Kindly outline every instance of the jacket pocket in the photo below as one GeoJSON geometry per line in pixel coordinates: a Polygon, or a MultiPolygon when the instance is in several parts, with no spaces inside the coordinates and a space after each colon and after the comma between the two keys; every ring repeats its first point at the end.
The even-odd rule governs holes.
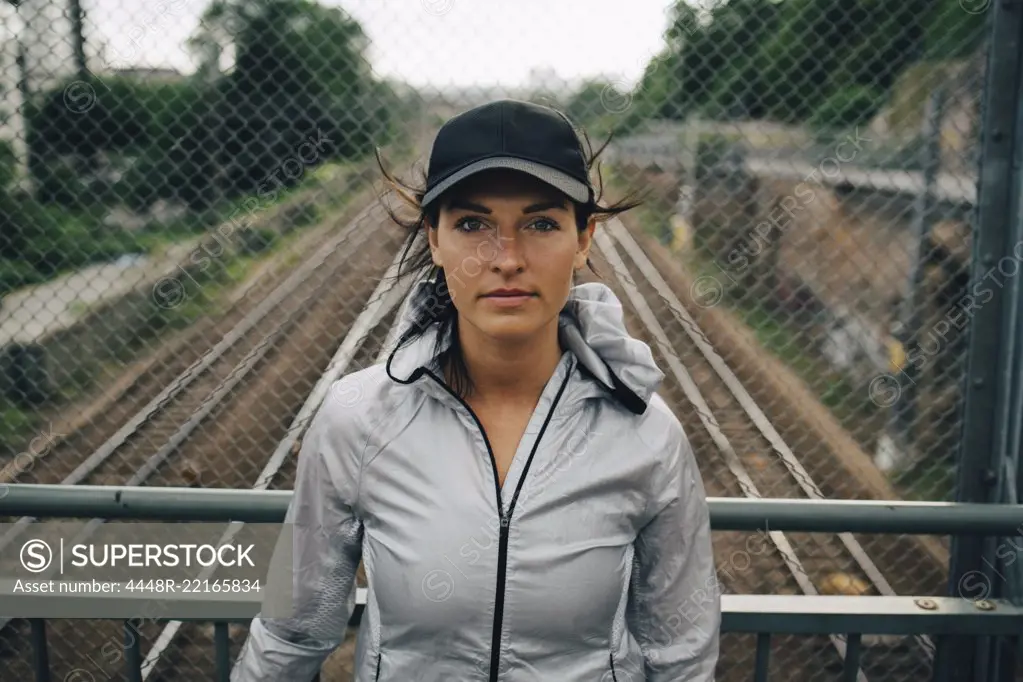
{"type": "Polygon", "coordinates": [[[618,682],[617,679],[614,660],[613,653],[609,653],[609,657],[611,677],[611,682],[618,682]]]}

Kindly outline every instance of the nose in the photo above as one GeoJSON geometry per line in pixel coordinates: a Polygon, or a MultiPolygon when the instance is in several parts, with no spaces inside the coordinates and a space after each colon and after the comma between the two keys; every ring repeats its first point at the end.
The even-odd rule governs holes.
{"type": "Polygon", "coordinates": [[[496,236],[495,255],[489,264],[493,272],[518,272],[524,270],[525,262],[523,250],[517,231],[500,231],[496,236]]]}

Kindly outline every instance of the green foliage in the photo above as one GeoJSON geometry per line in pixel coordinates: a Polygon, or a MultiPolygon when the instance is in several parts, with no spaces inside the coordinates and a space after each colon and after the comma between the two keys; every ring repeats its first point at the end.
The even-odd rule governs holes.
{"type": "Polygon", "coordinates": [[[266,0],[256,3],[233,0],[219,0],[210,6],[202,24],[205,28],[193,37],[190,44],[202,54],[216,55],[210,44],[223,34],[235,44],[237,56],[233,72],[217,84],[209,128],[211,136],[220,143],[217,159],[226,195],[274,191],[295,185],[313,168],[329,158],[355,158],[371,152],[372,146],[383,144],[392,133],[392,111],[398,110],[398,100],[386,85],[373,80],[364,53],[369,44],[360,26],[339,9],[323,7],[308,0],[266,0]]]}
{"type": "Polygon", "coordinates": [[[6,141],[0,140],[0,193],[5,192],[8,187],[12,182],[15,176],[15,172],[16,158],[12,146],[6,141]]]}
{"type": "MultiPolygon", "coordinates": [[[[671,11],[671,22],[664,36],[669,50],[652,61],[637,90],[630,117],[683,119],[695,111],[717,119],[741,118],[764,119],[794,123],[812,121],[817,125],[830,125],[830,121],[861,120],[875,111],[907,64],[926,56],[954,57],[969,54],[979,46],[985,18],[964,12],[956,0],[909,0],[899,3],[884,3],[879,0],[721,0],[708,10],[697,10],[686,0],[677,0],[671,11]]],[[[626,127],[633,127],[636,121],[625,118],[626,127]]]]}
{"type": "Polygon", "coordinates": [[[157,198],[174,196],[190,203],[209,185],[212,167],[202,162],[210,155],[203,151],[198,159],[179,148],[181,140],[200,128],[200,114],[209,105],[202,90],[189,80],[176,83],[152,83],[125,77],[92,78],[66,83],[44,94],[42,104],[27,111],[29,147],[32,151],[31,171],[38,187],[37,199],[72,208],[87,208],[92,205],[122,203],[136,209],[144,208],[157,198]],[[111,186],[104,185],[95,172],[102,160],[124,176],[111,186]]]}
{"type": "Polygon", "coordinates": [[[11,458],[19,452],[12,444],[28,439],[24,435],[31,432],[40,420],[37,411],[19,406],[14,403],[4,396],[0,396],[0,442],[6,446],[4,454],[11,458]]]}
{"type": "Polygon", "coordinates": [[[160,198],[175,198],[200,211],[223,199],[264,191],[268,193],[298,184],[309,170],[329,159],[358,157],[391,140],[406,108],[388,85],[374,80],[364,54],[369,44],[359,25],[338,9],[325,7],[309,0],[215,0],[208,8],[198,31],[188,42],[203,64],[195,77],[169,83],[150,82],[131,77],[76,78],[43,95],[41,103],[27,112],[32,173],[40,189],[39,200],[76,208],[123,202],[136,210],[144,209],[160,198]],[[232,43],[237,54],[233,68],[224,76],[216,69],[223,46],[232,43]],[[107,187],[96,171],[108,163],[121,177],[107,187]]]}
{"type": "Polygon", "coordinates": [[[313,201],[301,201],[283,209],[281,215],[281,220],[283,224],[282,231],[289,231],[292,229],[312,224],[316,221],[319,216],[319,210],[313,201]]]}
{"type": "Polygon", "coordinates": [[[242,242],[241,249],[243,253],[251,255],[257,254],[268,249],[278,241],[278,234],[269,228],[265,228],[260,227],[245,230],[241,232],[242,242]]]}
{"type": "MultiPolygon", "coordinates": [[[[273,205],[327,160],[359,158],[392,141],[405,118],[416,114],[413,102],[403,102],[388,84],[374,80],[364,55],[369,43],[358,24],[340,10],[304,0],[213,0],[188,44],[197,54],[202,66],[194,76],[167,83],[130,76],[75,77],[45,92],[25,107],[30,172],[36,192],[32,198],[8,194],[14,163],[8,147],[0,145],[0,287],[6,289],[39,281],[60,271],[143,249],[170,235],[166,226],[130,235],[103,225],[103,218],[114,205],[145,212],[159,198],[183,202],[190,210],[188,222],[194,233],[227,208],[257,199],[261,206],[273,205]],[[234,65],[221,74],[221,53],[228,44],[234,48],[234,65]]],[[[294,216],[296,226],[315,219],[315,210],[294,216]]],[[[264,249],[272,240],[256,234],[251,248],[264,249]]]]}
{"type": "Polygon", "coordinates": [[[649,63],[632,95],[631,106],[620,119],[620,124],[616,126],[616,131],[623,134],[636,128],[645,120],[651,118],[679,118],[685,116],[687,103],[680,98],[683,66],[680,54],[665,50],[649,63]]]}
{"type": "Polygon", "coordinates": [[[584,83],[582,87],[575,93],[564,107],[564,112],[574,124],[585,126],[603,114],[605,110],[604,99],[609,88],[613,88],[613,84],[600,80],[591,80],[584,83]]]}
{"type": "MultiPolygon", "coordinates": [[[[754,56],[758,49],[762,52],[774,43],[772,36],[778,36],[784,27],[780,26],[781,14],[790,3],[779,4],[770,0],[733,0],[717,4],[703,21],[691,16],[692,10],[682,1],[675,8],[674,21],[666,36],[669,42],[678,45],[680,84],[677,89],[675,108],[684,116],[693,109],[714,105],[723,113],[744,116],[747,109],[754,118],[765,104],[762,99],[767,96],[771,79],[765,73],[764,53],[754,56]],[[718,92],[730,82],[735,94],[718,92]],[[748,95],[742,88],[750,88],[748,95]]],[[[776,59],[786,57],[779,54],[776,59]]]]}
{"type": "Polygon", "coordinates": [[[107,77],[102,79],[90,76],[83,80],[76,77],[45,93],[42,102],[29,116],[33,146],[42,156],[76,155],[85,156],[101,150],[122,149],[143,141],[152,128],[147,89],[153,88],[122,77],[107,77]]]}
{"type": "Polygon", "coordinates": [[[807,121],[808,125],[816,130],[829,131],[846,128],[864,123],[876,113],[884,101],[883,96],[877,89],[865,86],[853,86],[835,92],[816,108],[807,121]]]}
{"type": "Polygon", "coordinates": [[[10,291],[20,287],[38,283],[45,281],[45,277],[31,265],[24,262],[0,258],[0,298],[10,291]]]}
{"type": "Polygon", "coordinates": [[[101,222],[102,210],[68,211],[52,198],[53,194],[67,199],[74,191],[69,189],[83,184],[72,168],[57,164],[51,167],[51,172],[42,178],[49,183],[41,189],[42,200],[27,196],[15,190],[13,186],[15,159],[8,146],[0,147],[0,296],[17,287],[43,282],[60,271],[114,258],[138,249],[135,239],[129,234],[103,226],[101,222]]]}
{"type": "MultiPolygon", "coordinates": [[[[925,56],[930,59],[951,59],[965,57],[976,51],[980,46],[988,28],[988,21],[993,12],[964,12],[962,0],[936,0],[934,9],[925,31],[925,56]]],[[[972,2],[966,6],[980,7],[982,3],[972,2]]]]}
{"type": "Polygon", "coordinates": [[[0,291],[4,292],[16,287],[43,281],[59,272],[97,262],[105,261],[139,250],[136,241],[130,234],[103,226],[95,215],[87,213],[70,213],[57,206],[48,206],[24,197],[15,198],[5,194],[0,196],[0,223],[6,227],[0,237],[0,291]]]}
{"type": "Polygon", "coordinates": [[[704,135],[700,141],[697,151],[696,167],[700,173],[706,173],[725,160],[734,145],[733,141],[721,134],[704,135]]]}

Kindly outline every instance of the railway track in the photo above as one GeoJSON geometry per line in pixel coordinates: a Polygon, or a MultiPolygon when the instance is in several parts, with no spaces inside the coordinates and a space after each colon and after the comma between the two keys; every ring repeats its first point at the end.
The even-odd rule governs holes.
{"type": "MultiPolygon", "coordinates": [[[[280,441],[252,487],[256,490],[292,488],[296,464],[296,455],[305,431],[320,405],[327,399],[345,399],[345,396],[329,396],[332,383],[342,376],[383,360],[394,339],[394,312],[408,291],[409,282],[397,287],[393,281],[402,255],[399,251],[338,348],[330,363],[307,397],[284,437],[280,441]],[[390,330],[383,334],[377,333],[382,327],[390,330]]],[[[175,621],[166,625],[157,637],[142,663],[142,680],[171,681],[185,679],[212,679],[215,671],[212,655],[216,633],[214,626],[187,624],[175,621]]],[[[232,655],[236,655],[245,637],[246,628],[235,628],[228,633],[233,648],[232,655]]],[[[244,524],[239,522],[228,525],[217,544],[227,543],[240,532],[244,524]]],[[[208,570],[197,576],[201,579],[213,578],[213,570],[208,570]]]]}
{"type": "MultiPolygon", "coordinates": [[[[176,377],[85,459],[73,466],[53,460],[47,469],[35,469],[32,482],[56,482],[67,484],[143,485],[148,484],[179,486],[213,483],[221,487],[242,488],[261,484],[253,463],[237,456],[238,442],[233,448],[217,447],[246,431],[243,419],[279,444],[283,438],[275,434],[275,423],[289,419],[302,399],[288,379],[293,372],[308,381],[323,374],[323,366],[315,360],[353,325],[344,318],[366,303],[386,261],[397,248],[400,235],[379,231],[387,216],[374,204],[323,244],[201,358],[176,377]]],[[[121,642],[124,636],[119,622],[70,620],[50,622],[51,660],[55,677],[60,678],[82,669],[97,679],[107,672],[102,664],[86,654],[109,642],[121,642]]],[[[31,537],[50,542],[67,532],[67,522],[39,522],[27,517],[18,520],[0,540],[0,547],[8,547],[31,528],[31,537]]],[[[27,645],[16,645],[25,624],[1,620],[0,625],[8,642],[8,669],[21,680],[32,677],[27,645]]],[[[84,525],[73,542],[83,542],[105,523],[95,518],[84,525]]],[[[140,628],[144,651],[155,634],[153,624],[140,628]]]]}
{"type": "MultiPolygon", "coordinates": [[[[89,396],[87,403],[70,407],[75,416],[61,419],[61,415],[68,412],[68,406],[59,406],[45,437],[37,436],[26,450],[0,468],[0,483],[59,483],[72,473],[83,452],[95,452],[137,414],[139,402],[149,402],[196,362],[196,349],[212,346],[213,340],[225,337],[284,280],[287,267],[282,257],[272,257],[258,267],[250,281],[243,287],[239,287],[224,303],[223,313],[206,315],[181,331],[162,329],[159,349],[131,365],[110,385],[104,387],[102,393],[89,396]],[[42,440],[43,446],[34,445],[42,440]]],[[[307,229],[288,249],[304,261],[324,239],[328,239],[349,221],[342,219],[307,229]]],[[[292,204],[313,199],[314,203],[322,201],[322,195],[342,190],[334,185],[328,188],[315,189],[277,207],[280,213],[292,204]]]]}
{"type": "MultiPolygon", "coordinates": [[[[42,483],[110,485],[139,485],[147,481],[154,472],[189,436],[274,347],[275,343],[292,328],[304,311],[302,306],[293,306],[281,319],[270,314],[280,309],[283,301],[293,295],[320,295],[330,279],[325,277],[311,290],[301,291],[313,271],[323,265],[329,255],[350,238],[356,221],[322,245],[320,250],[279,285],[211,348],[170,382],[77,466],[72,458],[50,458],[50,467],[26,472],[24,483],[42,483]]],[[[35,519],[23,516],[0,540],[0,552],[16,540],[35,519]]]]}
{"type": "MultiPolygon", "coordinates": [[[[626,307],[630,322],[660,357],[669,376],[662,393],[683,420],[696,451],[710,496],[825,497],[799,459],[766,417],[623,226],[615,220],[598,233],[597,250],[615,274],[615,288],[626,307]],[[672,320],[686,333],[670,337],[662,324],[672,320]]],[[[180,453],[216,415],[226,414],[226,406],[273,346],[312,313],[303,305],[285,305],[301,287],[275,290],[274,301],[243,319],[231,344],[227,337],[134,416],[121,431],[66,476],[64,482],[140,485],[159,475],[162,485],[188,485],[188,467],[181,467],[180,453]],[[130,450],[126,444],[142,441],[130,450]]],[[[876,594],[894,594],[897,587],[852,535],[786,534],[764,529],[771,551],[750,556],[748,538],[717,532],[715,542],[723,584],[732,591],[753,592],[768,586],[769,591],[814,594],[826,590],[837,574],[851,575],[876,594]],[[736,546],[748,555],[745,569],[735,563],[736,546]],[[774,576],[770,585],[754,579],[774,576]]],[[[260,471],[216,480],[225,487],[289,489],[293,481],[296,452],[306,425],[338,376],[383,359],[388,347],[380,330],[393,330],[394,309],[404,293],[363,267],[365,296],[355,295],[348,305],[362,309],[299,408],[286,413],[291,423],[274,439],[272,453],[260,471]]],[[[772,673],[793,676],[793,668],[809,671],[804,679],[816,679],[847,656],[859,657],[858,681],[890,679],[895,671],[902,680],[928,679],[932,647],[924,637],[910,644],[877,638],[851,639],[835,636],[826,641],[832,651],[806,652],[807,638],[775,644],[772,673]]],[[[229,636],[234,658],[244,638],[245,627],[215,632],[213,627],[172,622],[161,627],[142,626],[143,680],[212,679],[214,637],[229,636]]],[[[57,621],[50,637],[55,678],[63,679],[75,669],[87,669],[76,652],[86,651],[99,641],[124,639],[119,622],[99,621],[87,634],[88,621],[57,621]]],[[[354,272],[340,272],[357,251],[361,263],[374,248],[383,263],[398,244],[378,242],[363,252],[349,234],[355,248],[346,249],[347,258],[338,258],[338,242],[326,246],[288,282],[294,282],[330,261],[329,274],[317,283],[307,283],[302,301],[314,300],[341,280],[354,282],[354,272]]],[[[31,678],[26,646],[23,655],[11,662],[19,680],[31,678]]],[[[24,519],[0,543],[9,543],[31,523],[34,533],[44,525],[24,519]]],[[[720,680],[748,679],[748,674],[724,669],[720,680]]],[[[224,525],[224,542],[241,524],[224,525]]],[[[742,652],[724,647],[723,662],[742,652]]],[[[371,219],[366,211],[352,225],[371,219]]],[[[336,660],[344,668],[352,661],[336,660]]]]}
{"type": "MultiPolygon", "coordinates": [[[[614,274],[615,288],[629,312],[631,323],[659,356],[668,378],[661,392],[682,420],[695,448],[709,495],[824,499],[824,495],[798,456],[791,449],[716,350],[621,221],[613,220],[595,234],[597,250],[614,274]],[[670,336],[664,326],[673,323],[672,330],[684,332],[670,336]]],[[[886,574],[851,534],[787,534],[765,528],[760,538],[773,547],[769,554],[760,549],[753,557],[748,539],[729,534],[716,544],[720,577],[725,588],[740,592],[775,591],[813,595],[838,591],[885,595],[896,593],[886,574]]],[[[869,637],[849,639],[835,634],[828,641],[840,661],[850,657],[859,662],[858,681],[893,679],[893,667],[898,669],[900,679],[929,679],[934,647],[927,637],[919,637],[910,645],[900,638],[869,637]]],[[[773,674],[792,674],[793,668],[806,666],[806,640],[794,640],[794,650],[776,647],[773,674]]],[[[830,453],[812,452],[808,456],[827,457],[830,453]]],[[[822,669],[819,658],[810,664],[822,669]]],[[[889,575],[900,570],[889,565],[889,575]]],[[[723,670],[724,679],[730,679],[729,671],[723,670]]],[[[816,679],[812,670],[805,679],[816,679]]]]}

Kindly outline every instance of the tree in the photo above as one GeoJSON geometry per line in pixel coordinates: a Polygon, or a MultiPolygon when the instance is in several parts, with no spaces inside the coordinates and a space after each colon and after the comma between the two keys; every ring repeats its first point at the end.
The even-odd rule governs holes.
{"type": "Polygon", "coordinates": [[[604,114],[606,108],[604,102],[610,88],[614,88],[612,83],[600,80],[588,80],[575,92],[564,108],[565,113],[572,122],[577,125],[585,125],[604,114]]]}
{"type": "MultiPolygon", "coordinates": [[[[643,84],[637,96],[651,100],[644,105],[644,114],[681,119],[696,108],[715,118],[765,118],[788,122],[803,122],[829,100],[857,106],[879,101],[878,97],[866,97],[863,93],[880,93],[882,100],[904,67],[944,44],[942,30],[954,23],[959,44],[976,45],[978,20],[970,16],[957,24],[950,18],[955,0],[941,0],[936,4],[923,0],[890,3],[879,0],[722,0],[707,10],[698,10],[684,0],[677,0],[671,11],[671,22],[664,35],[668,55],[660,56],[655,78],[643,84]],[[655,82],[668,71],[664,65],[671,65],[668,84],[655,82]]],[[[867,110],[843,112],[844,117],[856,119],[873,112],[867,110]]],[[[953,16],[963,18],[961,10],[953,16]]]]}
{"type": "Polygon", "coordinates": [[[223,143],[218,159],[228,194],[257,191],[280,164],[310,138],[330,141],[329,148],[319,148],[313,165],[331,157],[350,157],[365,154],[390,131],[390,113],[379,105],[387,101],[386,88],[373,79],[364,55],[369,43],[360,25],[336,8],[323,7],[308,0],[265,0],[255,3],[238,0],[216,0],[205,13],[200,30],[188,43],[207,61],[201,71],[208,76],[219,69],[208,60],[220,59],[223,51],[234,51],[234,68],[218,84],[213,137],[223,143]]]}

